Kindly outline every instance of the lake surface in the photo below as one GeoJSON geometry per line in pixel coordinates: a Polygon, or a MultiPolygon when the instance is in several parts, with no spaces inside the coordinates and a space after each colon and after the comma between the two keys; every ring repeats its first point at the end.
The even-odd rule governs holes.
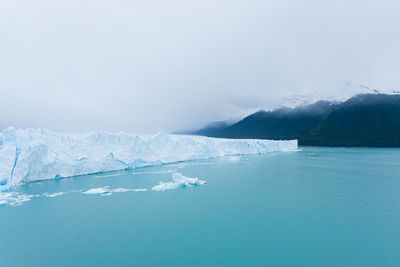
{"type": "Polygon", "coordinates": [[[400,266],[400,149],[313,148],[303,147],[301,151],[249,156],[237,156],[195,161],[109,173],[89,175],[56,180],[35,182],[15,188],[13,206],[4,203],[0,208],[0,266],[364,266],[400,266]],[[173,181],[170,175],[177,172],[188,177],[197,177],[208,184],[163,191],[151,191],[152,187],[162,181],[167,182],[173,181]],[[81,194],[90,189],[108,187],[105,193],[94,195],[81,194]],[[132,189],[148,189],[148,191],[125,191],[117,188],[132,189]]]}

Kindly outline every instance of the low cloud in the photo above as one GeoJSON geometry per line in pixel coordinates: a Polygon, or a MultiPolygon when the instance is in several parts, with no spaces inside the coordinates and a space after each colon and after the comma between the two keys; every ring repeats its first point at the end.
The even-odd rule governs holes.
{"type": "Polygon", "coordinates": [[[324,95],[339,94],[346,89],[345,83],[349,81],[356,85],[363,84],[382,90],[395,90],[400,88],[400,32],[399,1],[319,1],[315,0],[261,1],[103,1],[76,0],[42,1],[17,0],[4,2],[0,11],[0,34],[2,38],[0,45],[0,126],[39,127],[71,132],[102,130],[138,132],[150,132],[192,129],[214,120],[230,119],[260,108],[278,105],[294,95],[310,95],[316,92],[324,95]]]}

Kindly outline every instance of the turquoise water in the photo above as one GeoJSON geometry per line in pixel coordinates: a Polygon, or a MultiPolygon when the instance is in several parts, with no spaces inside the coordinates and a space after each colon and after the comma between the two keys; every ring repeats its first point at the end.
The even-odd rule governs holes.
{"type": "Polygon", "coordinates": [[[22,194],[38,195],[18,206],[0,206],[0,266],[400,266],[400,149],[308,148],[302,148],[303,151],[238,157],[230,157],[180,163],[134,170],[31,183],[14,189],[22,194]],[[171,181],[171,172],[178,172],[189,177],[195,177],[207,181],[206,185],[176,189],[163,192],[154,191],[113,193],[109,195],[83,195],[80,191],[98,187],[121,188],[145,188],[150,189],[161,181],[171,181]],[[63,195],[52,197],[43,197],[44,193],[67,192],[63,195]]]}

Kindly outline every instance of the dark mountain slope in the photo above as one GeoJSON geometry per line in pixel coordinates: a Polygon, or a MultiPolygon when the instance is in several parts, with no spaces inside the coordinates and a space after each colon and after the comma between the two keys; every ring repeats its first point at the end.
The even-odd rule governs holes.
{"type": "Polygon", "coordinates": [[[400,95],[393,96],[383,95],[361,95],[343,103],[340,108],[332,112],[318,127],[312,139],[308,140],[305,144],[312,145],[341,146],[361,146],[384,147],[400,147],[400,95]]]}
{"type": "Polygon", "coordinates": [[[311,105],[299,107],[292,109],[279,109],[271,112],[259,111],[230,126],[215,127],[211,129],[206,128],[194,133],[210,136],[232,138],[253,138],[281,140],[286,139],[298,139],[300,145],[324,146],[391,147],[400,147],[400,95],[368,94],[356,96],[342,103],[331,103],[324,100],[311,105]]]}
{"type": "Polygon", "coordinates": [[[204,127],[204,128],[197,131],[195,133],[198,135],[212,136],[218,134],[221,130],[225,129],[231,125],[226,122],[222,121],[217,121],[215,122],[209,123],[209,124],[204,127]]]}

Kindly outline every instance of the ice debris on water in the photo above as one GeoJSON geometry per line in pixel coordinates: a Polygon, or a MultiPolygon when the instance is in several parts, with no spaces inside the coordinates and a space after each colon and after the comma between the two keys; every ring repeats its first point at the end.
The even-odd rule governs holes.
{"type": "Polygon", "coordinates": [[[30,199],[36,196],[34,195],[26,194],[18,192],[0,192],[0,206],[10,205],[11,206],[18,206],[27,201],[32,200],[30,199]]]}
{"type": "Polygon", "coordinates": [[[152,188],[153,191],[164,191],[174,189],[181,187],[192,187],[206,184],[206,181],[198,179],[199,178],[191,178],[184,176],[180,173],[176,172],[171,175],[173,179],[171,182],[161,182],[157,185],[152,188]]]}
{"type": "Polygon", "coordinates": [[[149,189],[137,188],[130,189],[128,188],[124,188],[110,189],[109,186],[104,186],[106,187],[98,188],[93,188],[86,191],[82,192],[82,194],[87,195],[94,195],[98,194],[103,195],[110,195],[113,193],[132,192],[141,192],[146,191],[149,189]]]}
{"type": "Polygon", "coordinates": [[[104,194],[109,193],[109,189],[107,185],[106,187],[100,188],[93,188],[83,192],[81,193],[85,195],[104,194]]]}

